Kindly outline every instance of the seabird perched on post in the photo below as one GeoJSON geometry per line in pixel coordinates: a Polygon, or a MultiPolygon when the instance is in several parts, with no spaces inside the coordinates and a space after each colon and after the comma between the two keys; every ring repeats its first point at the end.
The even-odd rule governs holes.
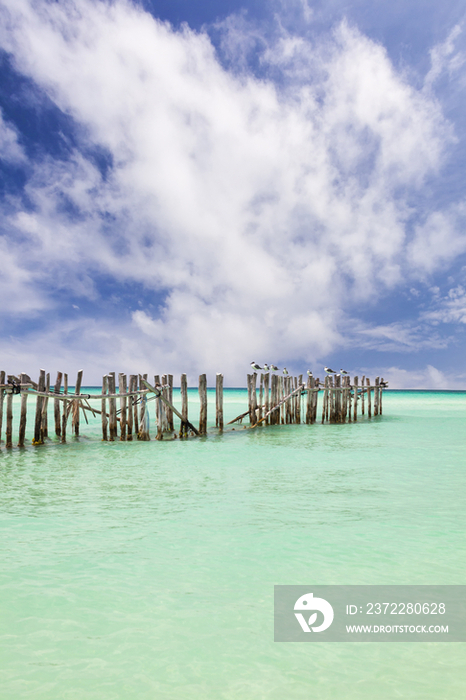
{"type": "Polygon", "coordinates": [[[271,371],[278,371],[278,367],[272,364],[270,366],[271,371]]]}
{"type": "Polygon", "coordinates": [[[341,368],[340,373],[342,377],[347,377],[345,376],[349,373],[345,370],[347,369],[342,369],[341,368]]]}
{"type": "Polygon", "coordinates": [[[287,369],[286,368],[285,366],[283,369],[283,373],[284,375],[288,375],[289,374],[287,369]]]}
{"type": "Polygon", "coordinates": [[[255,370],[262,370],[262,366],[261,368],[257,363],[253,361],[253,362],[250,363],[251,367],[255,370]]]}
{"type": "Polygon", "coordinates": [[[337,373],[333,370],[325,366],[324,369],[324,370],[327,374],[328,375],[335,374],[337,373]]]}
{"type": "Polygon", "coordinates": [[[314,376],[313,375],[312,371],[309,368],[307,371],[307,375],[310,377],[314,376]]]}
{"type": "Polygon", "coordinates": [[[269,370],[270,369],[268,364],[266,363],[264,363],[264,368],[263,366],[264,371],[268,372],[269,370]]]}

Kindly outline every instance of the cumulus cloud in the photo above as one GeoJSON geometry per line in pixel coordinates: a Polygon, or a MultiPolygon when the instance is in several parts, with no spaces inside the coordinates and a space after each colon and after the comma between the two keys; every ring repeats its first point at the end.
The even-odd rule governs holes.
{"type": "MultiPolygon", "coordinates": [[[[453,133],[434,98],[414,88],[392,65],[384,49],[344,21],[319,43],[281,30],[271,40],[254,27],[264,76],[255,76],[240,59],[251,40],[245,17],[217,27],[229,48],[229,69],[223,66],[206,32],[193,32],[186,26],[177,31],[125,0],[108,3],[77,0],[60,3],[2,0],[3,27],[0,36],[4,48],[11,53],[17,69],[28,76],[80,127],[80,145],[67,160],[31,162],[26,192],[33,207],[9,209],[4,232],[12,259],[19,309],[27,310],[26,299],[36,299],[37,313],[46,302],[53,310],[60,289],[99,302],[98,275],[105,274],[120,282],[136,282],[165,299],[159,308],[134,311],[119,328],[128,340],[179,372],[223,363],[237,382],[251,356],[311,361],[344,343],[341,330],[353,303],[373,303],[378,294],[401,284],[416,272],[431,272],[466,249],[453,219],[444,212],[429,212],[412,233],[410,196],[440,170],[453,133]],[[105,177],[85,155],[86,147],[103,148],[112,165],[105,177]],[[46,258],[47,270],[36,264],[46,258]],[[448,245],[439,244],[447,231],[448,245]]],[[[381,328],[365,333],[376,337],[381,328]]]]}

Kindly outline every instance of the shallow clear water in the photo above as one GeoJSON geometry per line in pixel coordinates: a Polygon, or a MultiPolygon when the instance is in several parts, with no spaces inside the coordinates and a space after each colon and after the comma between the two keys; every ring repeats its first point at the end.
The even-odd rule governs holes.
{"type": "MultiPolygon", "coordinates": [[[[219,436],[213,427],[207,438],[161,442],[102,443],[97,419],[81,428],[83,436],[62,446],[52,440],[45,446],[0,451],[1,567],[1,699],[182,699],[356,699],[386,700],[393,698],[456,700],[466,697],[465,645],[426,643],[279,644],[273,642],[273,584],[466,584],[465,441],[466,393],[388,392],[384,395],[384,416],[347,425],[277,426],[250,431],[239,428],[219,436]]],[[[225,391],[226,421],[246,409],[246,391],[225,391]]],[[[214,395],[210,391],[210,420],[212,424],[214,395]]]]}

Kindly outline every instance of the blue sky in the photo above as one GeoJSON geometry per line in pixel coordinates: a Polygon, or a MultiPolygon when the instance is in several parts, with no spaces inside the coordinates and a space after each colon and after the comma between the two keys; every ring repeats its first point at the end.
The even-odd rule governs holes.
{"type": "Polygon", "coordinates": [[[158,0],[104,2],[85,0],[0,0],[0,183],[1,201],[0,352],[2,367],[10,373],[84,369],[89,384],[108,371],[188,373],[192,382],[204,371],[212,384],[216,372],[223,372],[227,386],[243,385],[251,360],[286,365],[290,371],[321,374],[324,363],[356,374],[387,377],[394,388],[466,388],[465,353],[466,305],[466,200],[464,192],[466,151],[466,51],[463,2],[307,2],[158,0]]]}

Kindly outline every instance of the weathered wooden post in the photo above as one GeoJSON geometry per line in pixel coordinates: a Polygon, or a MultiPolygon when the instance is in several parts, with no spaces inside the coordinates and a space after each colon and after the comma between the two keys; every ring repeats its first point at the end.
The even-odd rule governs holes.
{"type": "Polygon", "coordinates": [[[188,433],[188,404],[187,381],[187,375],[182,373],[180,382],[181,404],[181,412],[182,418],[180,426],[180,437],[187,437],[188,433]]]}
{"type": "MultiPolygon", "coordinates": [[[[173,375],[168,374],[168,385],[167,396],[170,406],[173,405],[173,375]]],[[[168,430],[172,432],[174,431],[174,418],[172,409],[168,405],[167,410],[168,430]]]]}
{"type": "Polygon", "coordinates": [[[127,407],[127,441],[133,441],[133,432],[137,434],[137,421],[134,427],[134,404],[137,398],[133,393],[137,390],[137,379],[136,375],[129,375],[129,391],[132,395],[129,397],[127,407]]]}
{"type": "Polygon", "coordinates": [[[224,426],[223,409],[223,374],[217,373],[216,376],[216,426],[221,432],[224,426]]]}
{"type": "Polygon", "coordinates": [[[320,378],[312,378],[314,382],[311,381],[311,388],[315,389],[312,393],[311,404],[311,423],[314,425],[317,419],[318,401],[320,382],[320,378]]]}
{"type": "Polygon", "coordinates": [[[1,443],[1,437],[3,421],[3,413],[4,397],[4,393],[5,375],[5,371],[0,371],[0,427],[0,445],[1,443]]]}
{"type": "Polygon", "coordinates": [[[199,431],[200,435],[205,435],[207,432],[207,387],[206,374],[199,375],[199,390],[200,408],[199,427],[199,431]]]}
{"type": "Polygon", "coordinates": [[[13,411],[13,385],[7,395],[7,410],[6,433],[6,437],[5,448],[13,448],[12,439],[12,433],[13,411]]]}
{"type": "MultiPolygon", "coordinates": [[[[162,409],[161,413],[162,417],[162,428],[164,432],[169,432],[169,422],[168,415],[170,410],[168,406],[162,401],[161,409],[162,409]]],[[[169,400],[168,391],[168,379],[167,375],[163,375],[161,380],[162,386],[162,395],[167,401],[169,400]]]]}
{"type": "Polygon", "coordinates": [[[264,376],[262,372],[260,376],[259,389],[259,402],[257,415],[259,420],[260,422],[262,418],[263,406],[264,384],[264,376]]]}
{"type": "MultiPolygon", "coordinates": [[[[156,415],[157,429],[156,440],[163,440],[163,426],[164,404],[159,396],[156,400],[156,415]]],[[[154,385],[162,394],[162,390],[160,382],[160,375],[154,375],[154,385]]]]}
{"type": "Polygon", "coordinates": [[[365,416],[365,375],[363,375],[361,381],[361,414],[365,416]]]}
{"type": "MultiPolygon", "coordinates": [[[[138,439],[145,441],[150,441],[149,424],[149,416],[147,406],[147,401],[146,394],[140,394],[140,411],[139,426],[138,439]]],[[[144,374],[139,376],[139,391],[142,391],[146,388],[142,379],[147,380],[148,374],[144,374]]]]}
{"type": "Polygon", "coordinates": [[[384,380],[382,377],[379,384],[379,415],[382,415],[382,400],[383,388],[384,380]]]}
{"type": "MultiPolygon", "coordinates": [[[[48,437],[48,397],[43,397],[42,409],[41,424],[42,442],[48,437]]],[[[46,374],[45,392],[48,393],[50,392],[50,373],[46,374]]]]}
{"type": "Polygon", "coordinates": [[[119,383],[120,405],[120,441],[126,441],[127,415],[127,400],[126,396],[127,390],[127,379],[125,373],[119,373],[119,383]]]}
{"type": "MultiPolygon", "coordinates": [[[[42,416],[43,396],[37,396],[36,401],[35,426],[33,444],[38,445],[43,444],[42,425],[42,416]]],[[[45,392],[45,370],[41,369],[40,372],[38,386],[38,392],[45,392]]]]}
{"type": "Polygon", "coordinates": [[[366,389],[367,394],[368,410],[368,418],[371,418],[372,413],[371,410],[371,394],[370,379],[366,377],[367,391],[366,389]]]}
{"type": "MultiPolygon", "coordinates": [[[[66,441],[66,430],[68,414],[68,400],[63,400],[63,404],[62,411],[63,409],[62,418],[62,422],[61,437],[60,442],[64,444],[66,441]]],[[[67,395],[68,393],[68,374],[64,372],[64,394],[67,395]]]]}
{"type": "MultiPolygon", "coordinates": [[[[20,417],[19,434],[18,447],[24,447],[26,429],[27,413],[27,392],[26,387],[21,386],[21,410],[20,417]]],[[[20,381],[21,385],[27,384],[27,376],[23,372],[20,376],[20,381]]]]}
{"type": "MultiPolygon", "coordinates": [[[[101,410],[102,432],[102,441],[108,441],[108,429],[107,406],[107,401],[105,398],[101,398],[101,410]]],[[[102,378],[102,395],[105,396],[108,392],[108,375],[104,375],[102,378]]]]}
{"type": "Polygon", "coordinates": [[[357,417],[358,397],[358,378],[356,375],[354,378],[354,408],[353,421],[357,423],[357,417]]]}
{"type": "Polygon", "coordinates": [[[375,381],[374,396],[374,416],[380,415],[379,414],[379,377],[376,377],[375,381]]]}
{"type": "MultiPolygon", "coordinates": [[[[73,411],[72,422],[72,430],[74,429],[75,436],[78,437],[79,436],[80,422],[80,403],[79,399],[74,399],[73,411]]],[[[79,395],[81,391],[82,378],[83,374],[83,370],[79,370],[77,376],[74,394],[79,395]]]]}
{"type": "MultiPolygon", "coordinates": [[[[60,406],[60,399],[54,399],[54,411],[55,433],[57,437],[61,437],[61,429],[60,406]]],[[[57,376],[56,381],[54,385],[54,393],[59,395],[61,386],[62,378],[62,372],[57,372],[57,376]]]]}
{"type": "MultiPolygon", "coordinates": [[[[270,406],[269,388],[270,380],[270,375],[268,372],[264,374],[264,404],[265,416],[268,413],[270,406]]],[[[270,424],[270,417],[266,417],[265,424],[270,424]]]]}
{"type": "Polygon", "coordinates": [[[110,397],[108,401],[109,401],[109,441],[114,441],[117,436],[116,404],[116,400],[115,396],[116,392],[116,379],[115,372],[109,372],[108,375],[108,392],[110,397]]]}

